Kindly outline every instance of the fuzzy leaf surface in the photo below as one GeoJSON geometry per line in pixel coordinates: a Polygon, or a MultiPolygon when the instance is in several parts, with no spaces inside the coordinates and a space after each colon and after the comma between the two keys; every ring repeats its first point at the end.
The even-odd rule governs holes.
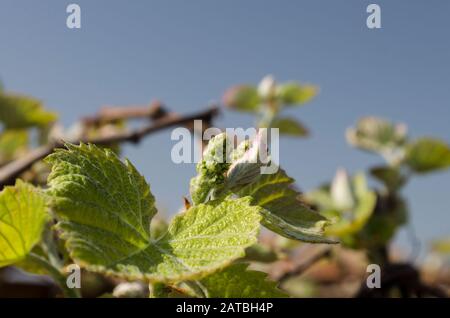
{"type": "Polygon", "coordinates": [[[150,281],[177,281],[200,278],[224,267],[234,260],[243,256],[245,248],[255,243],[258,232],[260,217],[258,208],[250,206],[248,197],[237,200],[212,201],[205,204],[199,204],[176,216],[169,225],[166,234],[154,241],[150,232],[150,220],[156,213],[154,198],[147,183],[129,161],[122,162],[112,151],[101,149],[95,146],[81,144],[80,146],[68,145],[66,150],[59,150],[46,159],[52,166],[52,171],[49,177],[50,193],[55,211],[60,218],[58,227],[62,230],[71,256],[76,262],[92,270],[132,279],[144,279],[150,281]]]}
{"type": "Polygon", "coordinates": [[[288,296],[277,289],[276,282],[268,281],[266,273],[247,269],[248,264],[239,263],[230,266],[221,271],[206,277],[200,282],[205,288],[207,292],[207,296],[211,298],[282,298],[288,296]]]}

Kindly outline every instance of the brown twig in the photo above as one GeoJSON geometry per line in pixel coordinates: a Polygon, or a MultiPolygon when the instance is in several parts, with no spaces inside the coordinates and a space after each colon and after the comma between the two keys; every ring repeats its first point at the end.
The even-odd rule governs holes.
{"type": "Polygon", "coordinates": [[[92,116],[83,117],[81,121],[84,125],[91,126],[100,125],[98,124],[115,122],[121,120],[133,119],[138,118],[146,118],[154,120],[162,117],[168,114],[160,101],[154,101],[148,106],[136,106],[118,107],[106,106],[102,107],[100,111],[96,114],[92,116]]]}
{"type": "Polygon", "coordinates": [[[185,126],[192,129],[194,120],[202,120],[207,123],[206,128],[209,124],[214,116],[218,114],[218,107],[211,107],[210,109],[187,116],[183,116],[172,113],[168,113],[153,122],[135,130],[115,133],[104,136],[92,138],[82,138],[79,140],[55,141],[46,145],[37,148],[31,151],[24,156],[0,168],[0,187],[2,188],[6,185],[14,183],[15,179],[22,173],[28,169],[36,162],[42,159],[53,152],[54,148],[62,148],[65,142],[76,143],[82,142],[87,143],[91,143],[99,145],[109,145],[122,142],[130,142],[137,143],[144,137],[152,133],[175,126],[185,126]]]}
{"type": "Polygon", "coordinates": [[[291,278],[297,277],[298,276],[302,274],[308,269],[320,260],[330,255],[331,248],[327,247],[322,250],[311,257],[307,260],[299,264],[292,269],[286,272],[280,276],[277,280],[280,286],[282,284],[291,278]]]}

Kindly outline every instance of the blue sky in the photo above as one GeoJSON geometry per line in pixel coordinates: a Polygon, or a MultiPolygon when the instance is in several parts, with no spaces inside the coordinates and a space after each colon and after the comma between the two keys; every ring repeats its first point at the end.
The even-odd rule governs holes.
{"type": "MultiPolygon", "coordinates": [[[[449,1],[313,1],[288,1],[236,0],[220,1],[194,0],[122,1],[0,0],[0,77],[8,90],[30,94],[43,100],[48,107],[60,112],[63,123],[68,125],[80,117],[95,112],[102,105],[146,104],[155,99],[163,100],[174,112],[187,113],[202,109],[212,101],[219,100],[227,87],[240,82],[257,83],[265,74],[272,74],[281,81],[298,80],[319,85],[321,92],[315,101],[302,108],[292,109],[289,113],[306,123],[312,132],[311,138],[303,140],[284,138],[281,144],[281,164],[298,182],[302,189],[310,189],[332,178],[337,167],[343,167],[354,173],[382,161],[378,158],[351,148],[345,143],[344,130],[364,115],[376,115],[407,123],[412,136],[426,135],[437,136],[449,141],[450,131],[450,80],[449,1]],[[373,2],[380,4],[382,12],[382,30],[368,30],[365,24],[367,5],[373,2]],[[80,4],[82,12],[82,27],[79,31],[66,29],[66,6],[70,3],[80,4]]],[[[163,211],[175,211],[188,191],[188,181],[195,174],[193,165],[175,165],[170,161],[171,133],[167,131],[146,139],[139,147],[126,146],[126,154],[146,177],[163,211]]],[[[413,224],[420,239],[427,240],[450,233],[450,179],[447,173],[414,178],[404,192],[410,200],[413,224]]],[[[217,122],[220,127],[250,126],[253,122],[251,116],[225,112],[217,122]]],[[[400,241],[407,244],[404,234],[400,241]]]]}

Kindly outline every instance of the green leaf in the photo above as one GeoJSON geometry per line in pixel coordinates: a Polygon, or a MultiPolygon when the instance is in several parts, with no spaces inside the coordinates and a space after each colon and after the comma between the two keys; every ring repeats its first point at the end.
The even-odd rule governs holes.
{"type": "Polygon", "coordinates": [[[271,248],[267,246],[260,244],[255,244],[246,249],[245,258],[242,260],[250,262],[255,261],[253,262],[269,263],[277,261],[279,258],[279,254],[271,248]]]}
{"type": "Polygon", "coordinates": [[[295,82],[291,82],[277,86],[277,96],[282,104],[289,105],[302,105],[312,100],[316,96],[318,92],[318,87],[311,85],[303,85],[299,83],[295,82]]]}
{"type": "Polygon", "coordinates": [[[292,118],[277,118],[272,121],[271,126],[273,128],[279,128],[279,130],[280,134],[294,136],[299,136],[303,137],[308,135],[308,131],[306,127],[302,124],[296,120],[292,118]]]}
{"type": "Polygon", "coordinates": [[[276,283],[267,280],[267,274],[257,271],[247,270],[248,264],[243,264],[242,263],[232,265],[221,271],[206,277],[199,282],[202,284],[205,289],[209,298],[278,298],[289,297],[276,288],[276,283]]]}
{"type": "Polygon", "coordinates": [[[260,216],[258,208],[250,206],[248,198],[234,200],[212,201],[194,206],[182,214],[176,216],[170,224],[166,233],[160,239],[152,240],[149,226],[151,218],[156,214],[154,199],[146,182],[129,161],[122,162],[112,151],[94,146],[81,144],[80,146],[67,145],[67,150],[60,149],[46,159],[52,166],[52,171],[49,177],[49,193],[52,198],[52,205],[60,220],[58,227],[67,241],[66,245],[72,258],[79,264],[93,271],[103,272],[130,279],[144,279],[150,281],[162,281],[173,282],[191,279],[198,279],[222,268],[244,255],[245,248],[255,243],[259,227],[260,216]]]}
{"type": "MultiPolygon", "coordinates": [[[[29,273],[31,273],[37,275],[47,275],[49,274],[47,270],[46,269],[35,262],[33,262],[30,258],[26,258],[14,264],[14,266],[19,268],[29,273]]],[[[38,245],[36,245],[30,252],[43,258],[43,259],[47,259],[46,255],[42,248],[38,245]]]]}
{"type": "MultiPolygon", "coordinates": [[[[250,147],[246,142],[241,143],[236,150],[230,153],[224,151],[222,147],[216,148],[216,140],[210,140],[204,158],[197,167],[198,175],[191,180],[191,193],[194,203],[204,202],[212,194],[218,194],[212,197],[224,197],[231,192],[241,197],[251,196],[253,205],[262,207],[263,225],[275,232],[288,238],[312,242],[332,242],[322,236],[324,228],[327,224],[327,220],[309,208],[298,199],[299,193],[290,188],[294,180],[290,178],[280,168],[275,174],[261,174],[259,163],[246,162],[248,158],[254,158],[255,150],[267,148],[267,146],[256,138],[250,147]],[[216,160],[218,152],[222,157],[229,156],[233,161],[232,165],[216,160]],[[252,166],[256,167],[256,177],[252,166]],[[211,149],[216,149],[213,153],[209,153],[211,149]],[[240,175],[244,176],[241,181],[240,175]],[[238,164],[242,164],[242,168],[238,164]]],[[[220,141],[219,145],[223,146],[227,137],[224,133],[215,137],[220,141]]]]}
{"type": "Polygon", "coordinates": [[[261,101],[261,99],[258,94],[257,88],[253,86],[249,85],[240,85],[230,88],[225,94],[223,100],[224,104],[228,107],[235,110],[246,112],[256,112],[259,108],[261,101]]]}
{"type": "Polygon", "coordinates": [[[7,130],[0,133],[0,164],[14,159],[21,155],[26,151],[28,144],[28,134],[26,130],[19,129],[17,130],[7,130]]]}
{"type": "Polygon", "coordinates": [[[33,98],[24,96],[0,93],[0,120],[6,129],[15,128],[44,127],[53,122],[57,119],[56,114],[45,110],[42,105],[41,102],[33,98]]]}
{"type": "Polygon", "coordinates": [[[399,169],[390,167],[382,166],[378,166],[380,167],[375,167],[370,170],[371,175],[384,184],[389,191],[396,191],[404,185],[406,181],[406,177],[402,175],[399,169]]]}
{"type": "Polygon", "coordinates": [[[47,217],[46,202],[42,195],[34,187],[19,180],[18,179],[15,186],[7,186],[0,194],[0,267],[11,265],[24,259],[27,255],[40,240],[47,217]]]}
{"type": "Polygon", "coordinates": [[[442,169],[447,169],[450,165],[450,148],[448,144],[441,140],[433,138],[420,138],[407,146],[406,159],[406,163],[414,172],[421,173],[426,173],[442,169]]]}
{"type": "Polygon", "coordinates": [[[275,174],[264,174],[260,176],[258,181],[252,183],[241,189],[237,194],[242,197],[247,196],[252,197],[252,204],[259,206],[263,208],[261,212],[263,217],[262,224],[271,230],[287,238],[316,243],[334,243],[334,241],[323,236],[324,229],[327,224],[327,220],[298,199],[300,194],[291,187],[294,181],[292,178],[288,177],[284,171],[280,168],[275,174]]]}
{"type": "Polygon", "coordinates": [[[351,145],[364,150],[381,154],[388,162],[395,163],[403,159],[403,147],[407,139],[407,127],[403,124],[394,124],[387,120],[376,117],[366,117],[359,120],[355,128],[349,128],[347,131],[347,140],[351,145]]]}

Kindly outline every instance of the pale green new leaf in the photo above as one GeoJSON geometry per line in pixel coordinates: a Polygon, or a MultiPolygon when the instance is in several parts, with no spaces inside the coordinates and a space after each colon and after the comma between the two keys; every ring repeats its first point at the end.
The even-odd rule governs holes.
{"type": "Polygon", "coordinates": [[[225,94],[223,100],[225,105],[230,108],[238,111],[249,112],[256,112],[259,108],[261,100],[256,87],[249,85],[241,85],[230,88],[225,94]]]}
{"type": "Polygon", "coordinates": [[[45,110],[40,101],[33,98],[19,95],[6,94],[0,92],[0,123],[1,121],[6,129],[15,128],[43,127],[55,121],[57,117],[55,113],[45,110]]]}
{"type": "Polygon", "coordinates": [[[246,248],[255,243],[259,227],[260,216],[258,208],[250,206],[248,198],[233,200],[213,201],[195,206],[174,218],[165,234],[157,240],[152,240],[150,230],[150,220],[156,213],[154,199],[146,182],[129,161],[122,162],[111,150],[104,150],[92,145],[79,145],[81,146],[67,145],[67,150],[59,150],[46,159],[52,166],[49,182],[53,208],[61,220],[58,226],[62,231],[71,257],[79,264],[93,271],[103,272],[131,279],[174,282],[190,279],[198,279],[224,267],[234,260],[243,256],[246,248]]]}
{"type": "Polygon", "coordinates": [[[306,127],[302,124],[296,120],[292,118],[277,118],[273,120],[271,124],[271,128],[278,128],[280,134],[285,135],[301,137],[306,136],[308,135],[308,131],[306,127]]]}
{"type": "Polygon", "coordinates": [[[248,264],[239,263],[230,266],[223,270],[206,277],[199,282],[205,288],[208,298],[278,298],[289,297],[278,289],[277,288],[276,283],[268,280],[266,273],[247,269],[248,264]]]}
{"type": "Polygon", "coordinates": [[[418,173],[426,173],[450,167],[450,148],[448,144],[441,140],[433,138],[421,138],[408,145],[406,155],[406,163],[412,170],[418,173]]]}
{"type": "Polygon", "coordinates": [[[327,224],[327,220],[298,199],[301,194],[292,188],[294,180],[286,175],[286,174],[280,167],[277,172],[273,174],[262,174],[258,181],[252,183],[241,189],[237,194],[243,197],[248,196],[252,197],[252,204],[259,206],[263,208],[261,212],[263,217],[262,224],[271,230],[287,238],[316,243],[332,243],[335,242],[323,236],[324,230],[327,224]]]}
{"type": "Polygon", "coordinates": [[[42,233],[47,217],[46,203],[44,197],[34,187],[19,180],[18,179],[15,186],[7,186],[0,194],[0,267],[6,266],[23,260],[36,244],[40,241],[42,233]]]}
{"type": "Polygon", "coordinates": [[[294,82],[287,83],[277,86],[277,96],[282,104],[289,105],[287,106],[294,105],[302,105],[312,100],[316,96],[318,92],[318,88],[316,86],[307,84],[302,84],[294,82]]]}
{"type": "Polygon", "coordinates": [[[0,133],[0,164],[16,158],[21,155],[26,151],[28,144],[28,131],[21,129],[6,130],[0,133]]]}

